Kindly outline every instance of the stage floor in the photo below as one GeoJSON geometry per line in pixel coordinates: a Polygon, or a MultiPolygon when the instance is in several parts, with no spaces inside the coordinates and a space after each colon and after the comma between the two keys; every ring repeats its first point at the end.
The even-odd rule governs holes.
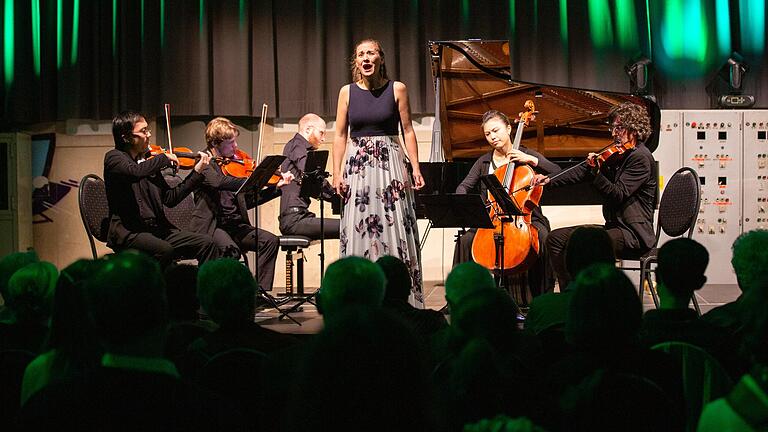
{"type": "MultiPolygon", "coordinates": [[[[303,311],[290,314],[301,326],[286,318],[278,319],[279,312],[273,308],[263,310],[256,314],[255,320],[265,327],[282,333],[299,334],[312,334],[317,333],[323,328],[323,322],[314,305],[307,303],[302,306],[303,311]]],[[[696,293],[702,312],[705,313],[715,307],[732,301],[738,297],[740,292],[736,285],[728,285],[708,284],[696,293]]],[[[424,287],[426,294],[426,307],[436,310],[440,309],[445,305],[444,292],[444,286],[442,281],[425,281],[424,287]]],[[[650,294],[646,292],[644,296],[644,310],[654,308],[650,294]]],[[[292,303],[281,306],[283,310],[289,308],[292,303]]],[[[313,292],[315,288],[307,288],[305,292],[313,292]]]]}

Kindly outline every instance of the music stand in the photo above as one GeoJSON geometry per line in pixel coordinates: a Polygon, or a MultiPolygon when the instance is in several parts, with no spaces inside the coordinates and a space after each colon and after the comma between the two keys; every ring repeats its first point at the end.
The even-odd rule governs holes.
{"type": "MultiPolygon", "coordinates": [[[[284,155],[271,155],[265,157],[259,165],[254,170],[248,178],[234,194],[237,199],[241,199],[241,193],[245,193],[252,192],[257,194],[256,201],[258,204],[258,193],[264,188],[286,158],[284,155]]],[[[256,256],[255,265],[255,275],[258,293],[263,298],[274,308],[279,312],[282,313],[277,300],[262,287],[258,281],[259,269],[259,255],[260,255],[258,238],[259,234],[259,224],[258,207],[254,212],[254,222],[256,242],[256,250],[254,251],[256,256]]],[[[294,319],[290,317],[295,323],[300,324],[294,319]]]]}
{"type": "MultiPolygon", "coordinates": [[[[329,154],[328,150],[315,150],[313,151],[308,151],[304,169],[301,179],[301,185],[299,196],[303,198],[315,198],[319,200],[320,210],[320,229],[321,233],[320,242],[320,283],[322,286],[322,280],[324,276],[324,241],[325,237],[324,228],[324,211],[323,188],[326,178],[331,175],[325,170],[329,154]]],[[[320,289],[306,296],[303,291],[297,292],[298,302],[286,310],[281,312],[280,318],[294,312],[299,311],[301,307],[305,302],[317,306],[313,299],[320,289]]]]}
{"type": "Polygon", "coordinates": [[[522,216],[526,214],[511,197],[506,189],[494,174],[482,175],[480,179],[485,185],[502,211],[502,216],[522,216]]]}
{"type": "MultiPolygon", "coordinates": [[[[425,216],[429,221],[430,227],[441,228],[460,228],[460,232],[456,236],[456,242],[466,232],[466,228],[494,228],[485,204],[481,196],[477,194],[436,194],[434,195],[421,195],[420,200],[425,216]]],[[[447,309],[447,303],[440,311],[445,313],[447,309]]],[[[422,249],[425,242],[426,236],[421,245],[422,249]]]]}
{"type": "Polygon", "coordinates": [[[271,155],[265,157],[259,165],[254,170],[248,178],[234,194],[237,195],[244,191],[260,191],[265,186],[266,186],[270,178],[279,168],[282,163],[286,158],[286,156],[280,155],[271,155]]]}
{"type": "Polygon", "coordinates": [[[321,244],[320,259],[320,281],[322,281],[324,274],[324,241],[325,237],[324,228],[324,212],[323,187],[330,174],[326,170],[327,162],[329,154],[328,150],[316,150],[307,152],[307,157],[305,163],[305,169],[302,175],[302,182],[299,195],[303,198],[315,198],[319,200],[320,208],[320,227],[321,235],[320,240],[321,244]]]}
{"type": "Polygon", "coordinates": [[[421,200],[424,207],[425,214],[435,228],[492,228],[494,227],[481,196],[474,194],[444,194],[442,195],[425,195],[421,196],[421,200]]]}
{"type": "Polygon", "coordinates": [[[497,215],[501,224],[501,228],[498,233],[494,233],[494,239],[497,250],[497,259],[499,259],[499,288],[506,290],[506,286],[504,274],[504,233],[503,224],[509,222],[513,217],[526,215],[512,198],[506,188],[503,186],[494,174],[481,176],[480,180],[484,183],[494,200],[500,211],[497,215]]]}

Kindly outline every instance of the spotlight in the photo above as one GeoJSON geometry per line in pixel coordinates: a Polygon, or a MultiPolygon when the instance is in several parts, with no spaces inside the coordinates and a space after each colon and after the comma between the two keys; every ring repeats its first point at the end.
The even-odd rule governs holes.
{"type": "Polygon", "coordinates": [[[643,96],[655,101],[655,96],[653,96],[653,70],[651,60],[645,57],[640,57],[625,65],[624,69],[629,78],[630,84],[630,93],[637,96],[643,96]]]}
{"type": "Polygon", "coordinates": [[[754,96],[743,94],[743,83],[744,77],[749,68],[740,54],[736,52],[733,52],[710,84],[710,92],[715,98],[715,105],[719,108],[749,108],[753,106],[755,102],[754,96]]]}

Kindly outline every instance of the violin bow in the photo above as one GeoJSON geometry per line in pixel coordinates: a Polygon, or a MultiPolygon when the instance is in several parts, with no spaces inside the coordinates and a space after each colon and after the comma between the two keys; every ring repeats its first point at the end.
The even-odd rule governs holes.
{"type": "MultiPolygon", "coordinates": [[[[169,153],[173,153],[173,147],[171,137],[170,114],[170,104],[166,103],[165,102],[164,107],[165,119],[166,123],[168,143],[168,149],[169,153]]],[[[174,172],[174,174],[178,174],[178,166],[174,163],[172,163],[174,172]]]]}
{"type": "Polygon", "coordinates": [[[261,162],[262,147],[267,115],[268,107],[267,103],[263,103],[261,114],[261,119],[260,121],[258,143],[255,160],[257,162],[256,165],[260,164],[261,162]]]}
{"type": "MultiPolygon", "coordinates": [[[[586,159],[584,160],[583,160],[577,164],[570,167],[558,173],[551,177],[550,176],[550,181],[555,179],[563,175],[568,172],[572,171],[578,167],[587,163],[587,159],[586,159]]],[[[619,141],[613,141],[612,143],[598,151],[597,154],[601,153],[612,146],[616,145],[619,141]]]]}

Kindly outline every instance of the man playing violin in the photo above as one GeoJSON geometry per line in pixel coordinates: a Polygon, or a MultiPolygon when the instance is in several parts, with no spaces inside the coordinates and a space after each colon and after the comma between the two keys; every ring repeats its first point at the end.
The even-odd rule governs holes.
{"type": "MultiPolygon", "coordinates": [[[[195,209],[192,216],[192,229],[196,232],[206,234],[213,237],[215,243],[220,249],[223,256],[237,258],[245,251],[258,251],[258,283],[266,290],[272,290],[275,264],[279,248],[279,239],[274,234],[251,225],[246,211],[281,195],[280,187],[293,181],[293,175],[289,173],[281,174],[281,178],[276,185],[268,187],[256,193],[234,195],[246,179],[225,175],[219,162],[208,166],[203,172],[205,179],[195,196],[195,209]]],[[[238,163],[233,159],[238,152],[237,141],[239,130],[229,119],[218,117],[208,122],[205,135],[208,154],[222,163],[238,163]]]]}
{"type": "Polygon", "coordinates": [[[111,122],[115,148],[106,153],[104,161],[104,177],[110,215],[107,245],[114,250],[137,249],[157,258],[164,267],[176,258],[196,258],[200,263],[220,256],[211,236],[180,230],[165,218],[164,206],[174,207],[205,180],[201,172],[209,165],[210,155],[201,152],[193,170],[180,184],[171,189],[160,172],[165,168],[170,167],[172,163],[179,163],[175,154],[160,154],[140,163],[148,149],[151,132],[145,119],[140,113],[127,111],[117,115],[111,122]]]}
{"type": "MultiPolygon", "coordinates": [[[[590,153],[586,163],[556,178],[538,180],[553,187],[589,181],[605,200],[602,208],[605,221],[605,228],[612,240],[617,258],[639,256],[655,245],[653,218],[657,187],[656,163],[653,156],[644,143],[652,131],[648,112],[644,107],[630,103],[623,103],[612,110],[609,116],[615,149],[601,154],[590,153]]],[[[562,291],[575,275],[568,275],[565,265],[564,251],[570,235],[578,227],[567,227],[552,231],[547,240],[546,249],[558,279],[559,286],[562,291]]]]}
{"type": "MultiPolygon", "coordinates": [[[[487,201],[487,189],[480,179],[484,175],[492,174],[500,167],[509,163],[530,165],[537,173],[552,175],[560,172],[560,167],[536,151],[521,145],[518,150],[513,148],[512,135],[512,126],[506,115],[496,110],[489,110],[482,116],[482,125],[485,137],[492,150],[479,158],[472,167],[467,175],[456,189],[457,194],[478,193],[487,201]]],[[[528,284],[532,295],[536,296],[544,291],[551,290],[555,284],[550,272],[542,263],[540,247],[540,258],[528,269],[528,284]]],[[[472,229],[458,239],[454,255],[454,266],[458,264],[472,259],[472,245],[476,230],[472,229]]],[[[548,220],[538,206],[532,211],[531,222],[538,230],[540,246],[544,243],[550,228],[548,220]]]]}
{"type": "MultiPolygon", "coordinates": [[[[280,231],[287,235],[302,235],[314,239],[320,239],[324,230],[324,238],[339,238],[339,219],[325,219],[322,232],[320,226],[320,219],[313,213],[308,210],[310,199],[299,195],[301,187],[297,182],[283,187],[280,206],[280,231]]],[[[287,172],[291,172],[296,178],[300,178],[304,173],[308,151],[316,151],[325,139],[326,122],[316,114],[310,113],[303,116],[299,121],[299,131],[286,145],[282,154],[287,157],[281,168],[287,172]]],[[[331,200],[336,192],[327,180],[323,180],[322,193],[324,199],[331,200]]]]}

